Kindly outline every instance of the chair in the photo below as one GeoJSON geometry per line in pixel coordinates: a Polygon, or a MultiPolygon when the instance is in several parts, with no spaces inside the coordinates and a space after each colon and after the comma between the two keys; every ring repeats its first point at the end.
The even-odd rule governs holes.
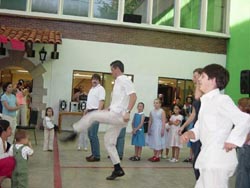
{"type": "Polygon", "coordinates": [[[36,110],[31,110],[30,113],[30,117],[28,126],[19,125],[15,128],[19,129],[28,130],[33,130],[35,142],[36,146],[37,144],[36,132],[36,128],[38,117],[38,111],[36,110]]]}

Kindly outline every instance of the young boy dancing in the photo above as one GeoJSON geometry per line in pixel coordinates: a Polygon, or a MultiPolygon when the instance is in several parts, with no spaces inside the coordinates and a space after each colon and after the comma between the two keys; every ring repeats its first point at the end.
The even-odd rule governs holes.
{"type": "Polygon", "coordinates": [[[197,122],[196,122],[195,127],[181,136],[182,142],[188,142],[191,138],[191,141],[196,141],[200,139],[202,146],[201,151],[196,161],[195,168],[200,170],[200,176],[196,183],[195,188],[227,188],[229,179],[233,174],[237,165],[237,160],[235,148],[238,146],[241,147],[245,141],[250,128],[250,116],[247,114],[240,111],[229,96],[220,93],[226,86],[229,80],[229,73],[222,65],[212,64],[205,67],[202,71],[201,77],[199,79],[200,90],[205,94],[201,98],[201,106],[197,122]]]}

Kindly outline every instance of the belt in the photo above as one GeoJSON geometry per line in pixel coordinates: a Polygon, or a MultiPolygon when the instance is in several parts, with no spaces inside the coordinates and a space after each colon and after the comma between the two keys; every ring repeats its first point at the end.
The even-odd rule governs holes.
{"type": "Polygon", "coordinates": [[[87,112],[91,112],[99,109],[88,109],[87,112]]]}

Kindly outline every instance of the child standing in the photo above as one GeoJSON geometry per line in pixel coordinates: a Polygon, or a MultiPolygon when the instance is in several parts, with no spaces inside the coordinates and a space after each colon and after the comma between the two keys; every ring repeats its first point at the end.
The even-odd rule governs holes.
{"type": "Polygon", "coordinates": [[[28,186],[28,157],[32,155],[34,151],[33,150],[29,141],[27,132],[24,130],[18,130],[15,135],[15,144],[11,146],[10,151],[10,155],[13,155],[16,161],[16,164],[15,169],[12,174],[11,185],[12,188],[27,188],[28,186]]]}
{"type": "Polygon", "coordinates": [[[160,161],[159,155],[161,154],[161,150],[164,149],[165,149],[165,138],[164,136],[165,132],[165,128],[166,116],[165,112],[161,107],[161,100],[159,99],[155,99],[154,102],[154,111],[153,109],[150,113],[149,125],[148,130],[148,146],[152,149],[154,150],[154,156],[148,159],[148,160],[152,162],[156,162],[160,161]]]}
{"type": "Polygon", "coordinates": [[[53,151],[54,134],[54,128],[53,117],[54,113],[52,108],[51,107],[47,107],[45,113],[45,117],[43,121],[44,133],[44,139],[43,150],[46,151],[53,151]]]}
{"type": "Polygon", "coordinates": [[[174,114],[170,117],[169,124],[170,128],[169,133],[169,144],[171,148],[172,146],[172,159],[170,159],[170,162],[178,162],[179,158],[180,147],[181,148],[182,148],[182,144],[180,142],[180,137],[178,133],[178,131],[182,122],[184,116],[180,115],[181,107],[180,109],[179,105],[174,105],[173,110],[174,114]]]}
{"type": "Polygon", "coordinates": [[[144,126],[143,128],[145,116],[143,112],[144,108],[144,104],[143,102],[139,102],[137,106],[137,108],[138,112],[134,114],[133,120],[132,123],[132,135],[133,133],[132,140],[132,145],[136,146],[135,147],[135,152],[134,156],[129,158],[129,160],[134,161],[140,161],[142,151],[142,147],[145,146],[144,128],[144,126]]]}

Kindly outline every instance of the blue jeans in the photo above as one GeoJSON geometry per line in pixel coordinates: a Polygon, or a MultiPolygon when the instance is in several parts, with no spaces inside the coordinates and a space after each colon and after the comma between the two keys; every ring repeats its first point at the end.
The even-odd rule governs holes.
{"type": "Polygon", "coordinates": [[[249,188],[250,186],[250,146],[248,145],[243,145],[243,147],[241,148],[237,148],[238,164],[236,172],[236,182],[235,187],[238,188],[249,188]]]}
{"type": "Polygon", "coordinates": [[[126,132],[126,127],[122,128],[118,137],[117,140],[116,148],[118,153],[119,157],[122,158],[124,153],[125,138],[126,132]]]}
{"type": "Polygon", "coordinates": [[[91,151],[93,156],[97,158],[100,158],[100,148],[98,135],[99,123],[100,122],[95,121],[88,130],[88,136],[90,141],[91,151]]]}

